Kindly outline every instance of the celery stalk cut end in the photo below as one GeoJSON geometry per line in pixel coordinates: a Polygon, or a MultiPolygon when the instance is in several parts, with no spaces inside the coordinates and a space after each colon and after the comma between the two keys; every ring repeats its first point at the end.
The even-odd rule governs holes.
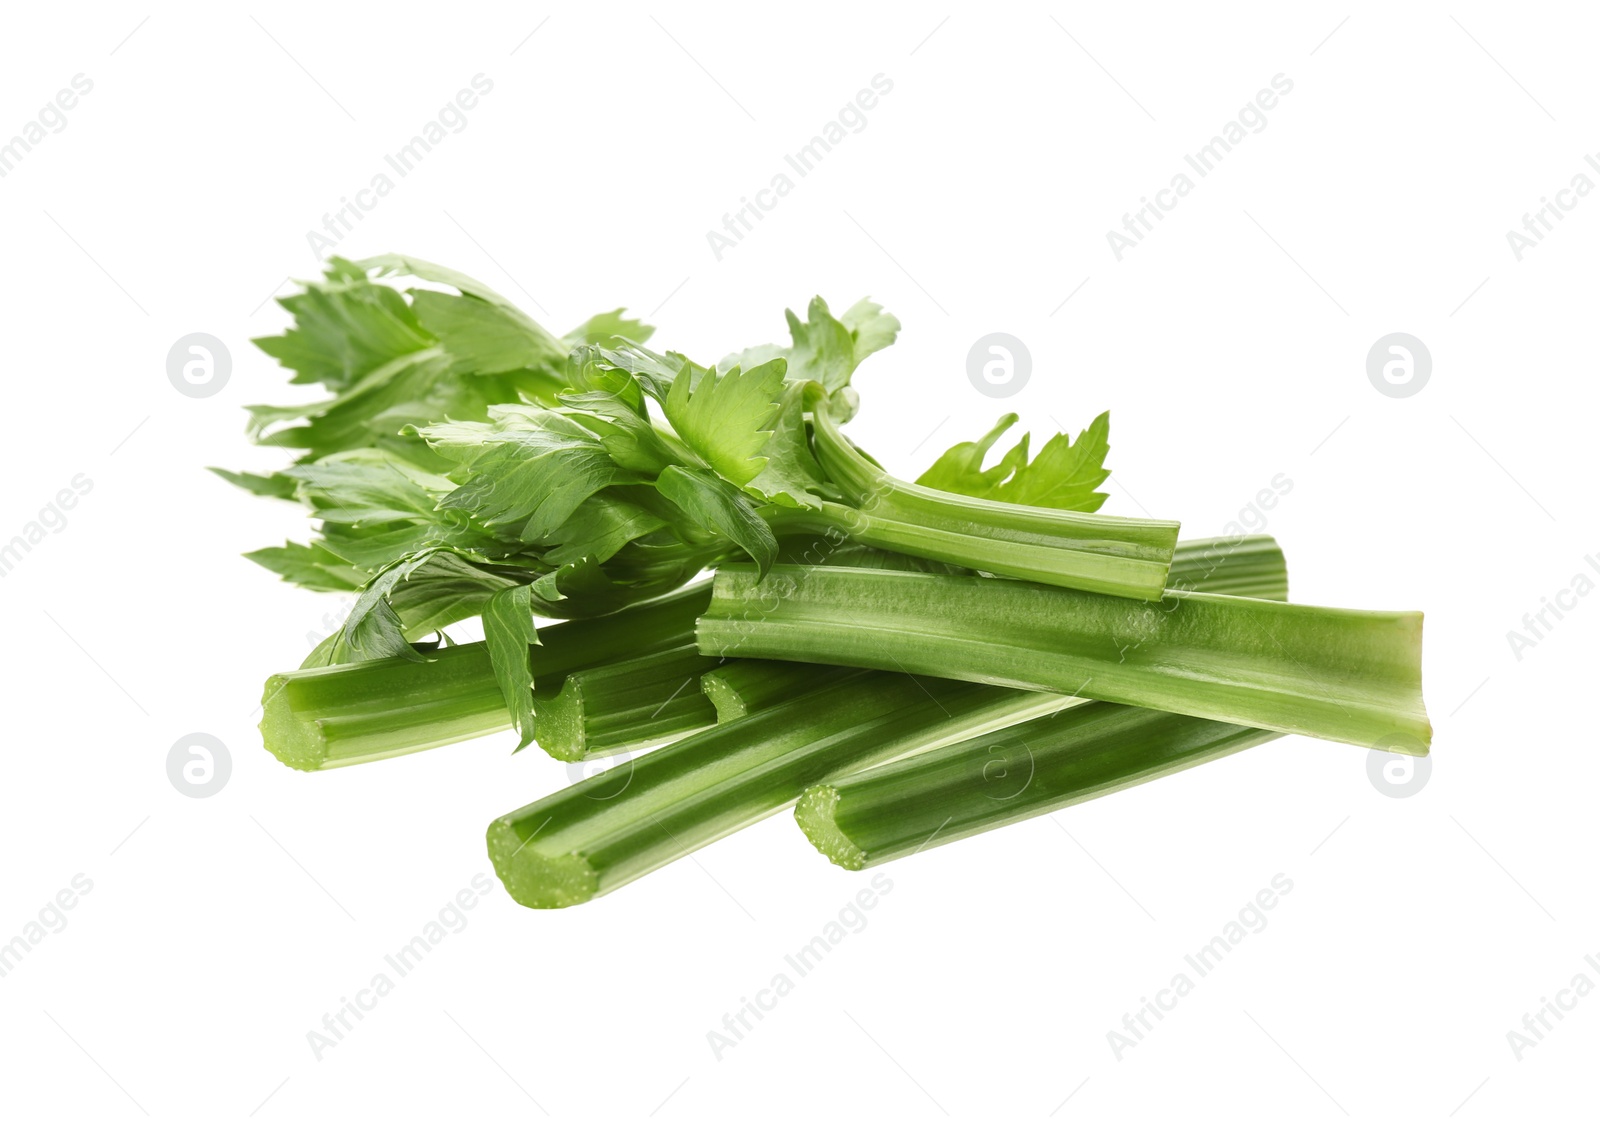
{"type": "Polygon", "coordinates": [[[566,762],[581,761],[594,755],[588,748],[588,738],[584,707],[583,688],[581,682],[568,678],[563,684],[561,691],[555,696],[535,699],[535,740],[542,749],[555,759],[566,762]]]}
{"type": "Polygon", "coordinates": [[[259,725],[264,747],[285,765],[297,770],[310,771],[322,769],[327,757],[327,742],[318,722],[298,717],[292,709],[287,695],[282,694],[288,682],[287,675],[277,674],[266,680],[262,701],[262,718],[259,725]]]}
{"type": "Polygon", "coordinates": [[[487,831],[487,845],[492,864],[507,893],[518,903],[530,908],[549,909],[566,907],[587,902],[597,894],[598,876],[583,854],[576,852],[555,856],[542,853],[518,836],[515,824],[504,817],[491,823],[487,831]]]}
{"type": "Polygon", "coordinates": [[[749,713],[743,697],[737,693],[726,678],[718,671],[712,671],[701,676],[701,692],[711,703],[715,710],[717,723],[721,724],[742,718],[749,713]]]}
{"type": "Polygon", "coordinates": [[[807,787],[797,803],[793,814],[802,831],[814,846],[834,863],[848,870],[859,871],[867,864],[866,854],[842,832],[835,819],[835,813],[840,797],[838,791],[827,785],[807,787]]]}

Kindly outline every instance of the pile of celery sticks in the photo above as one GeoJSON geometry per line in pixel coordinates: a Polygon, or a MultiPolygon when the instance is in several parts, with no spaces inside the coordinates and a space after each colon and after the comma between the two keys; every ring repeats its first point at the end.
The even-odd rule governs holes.
{"type": "Polygon", "coordinates": [[[1179,542],[1177,522],[1101,517],[1109,420],[989,456],[1016,418],[946,452],[913,482],[894,477],[841,431],[857,410],[856,367],[895,340],[900,323],[866,299],[836,315],[820,298],[787,319],[790,344],[748,347],[709,366],[646,346],[653,328],[611,310],[558,337],[480,282],[421,260],[331,260],[324,276],[281,301],[293,325],[257,344],[323,399],[249,408],[254,439],[292,452],[293,463],[276,473],[217,472],[249,492],[303,504],[317,524],[315,538],[248,555],[293,584],[350,595],[347,620],[301,664],[266,681],[261,728],[266,748],[290,768],[319,770],[384,759],[509,729],[562,761],[644,752],[489,823],[488,852],[509,895],[532,908],[581,904],[788,806],[810,842],[840,867],[859,869],[1061,808],[1292,733],[1424,755],[1431,735],[1420,691],[1421,613],[1356,611],[1288,604],[1284,555],[1266,535],[1179,542]]]}

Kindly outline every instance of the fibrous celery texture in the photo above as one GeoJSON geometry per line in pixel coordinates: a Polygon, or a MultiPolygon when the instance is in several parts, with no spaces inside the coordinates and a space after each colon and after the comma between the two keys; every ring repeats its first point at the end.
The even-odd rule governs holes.
{"type": "MultiPolygon", "coordinates": [[[[261,728],[265,747],[288,766],[305,770],[327,769],[393,757],[508,729],[512,722],[486,648],[480,643],[441,648],[421,663],[395,658],[280,673],[266,681],[261,728]]],[[[642,649],[682,650],[693,642],[693,622],[709,601],[709,584],[702,583],[606,617],[549,626],[528,650],[535,686],[562,689],[568,674],[629,661],[642,649]]],[[[661,738],[683,731],[687,714],[709,724],[714,715],[692,676],[663,711],[628,723],[628,742],[643,742],[654,727],[661,738]]],[[[570,752],[584,723],[579,718],[560,739],[552,723],[552,740],[570,752]]],[[[682,666],[698,673],[716,662],[687,660],[682,666]]],[[[561,709],[579,707],[580,687],[561,709]]]]}
{"type": "Polygon", "coordinates": [[[797,804],[794,815],[803,832],[831,861],[848,869],[862,869],[1143,783],[1280,737],[1277,732],[1116,704],[1088,702],[935,750],[808,787],[797,804]]]}
{"type": "MultiPolygon", "coordinates": [[[[559,907],[592,899],[792,803],[806,787],[858,768],[873,766],[1058,711],[1078,701],[1066,696],[883,672],[822,668],[812,665],[734,661],[707,674],[707,682],[724,677],[731,720],[651,752],[498,819],[488,830],[489,853],[507,890],[520,902],[533,907],[559,907]]],[[[1282,556],[1269,538],[1236,547],[1219,540],[1188,544],[1178,555],[1195,587],[1226,588],[1234,583],[1281,595],[1288,587],[1282,556]]]]}
{"type": "Polygon", "coordinates": [[[495,820],[486,831],[490,858],[509,894],[523,905],[539,908],[565,907],[602,895],[793,803],[806,786],[834,774],[933,747],[1062,706],[1064,697],[974,684],[913,678],[896,673],[854,672],[789,701],[693,735],[619,765],[495,820]]]}
{"type": "Polygon", "coordinates": [[[749,568],[731,565],[718,570],[710,607],[697,626],[697,642],[709,656],[777,659],[868,667],[1061,693],[1369,746],[1401,739],[1425,751],[1431,735],[1420,688],[1421,614],[1329,609],[1247,597],[1170,590],[1156,603],[1009,580],[854,569],[777,567],[762,578],[749,568]]]}

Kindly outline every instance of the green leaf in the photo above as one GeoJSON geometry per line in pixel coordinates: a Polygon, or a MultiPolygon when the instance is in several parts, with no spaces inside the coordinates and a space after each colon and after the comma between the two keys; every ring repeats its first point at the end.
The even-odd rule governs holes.
{"type": "MultiPolygon", "coordinates": [[[[481,426],[485,440],[472,452],[464,483],[441,502],[443,506],[463,509],[485,524],[505,530],[516,542],[539,543],[547,541],[585,499],[609,485],[637,482],[640,477],[617,466],[596,434],[558,413],[536,411],[530,426],[498,430],[496,426],[481,426]]],[[[473,426],[449,425],[419,430],[430,441],[461,451],[461,439],[473,426]]]]}
{"type": "Polygon", "coordinates": [[[685,444],[711,468],[736,487],[744,486],[761,471],[767,461],[759,455],[771,434],[768,428],[777,408],[777,399],[784,385],[785,363],[776,359],[745,371],[737,366],[725,373],[706,372],[696,384],[691,366],[685,366],[673,382],[663,405],[665,415],[685,444]]]}
{"type": "Polygon", "coordinates": [[[402,657],[420,662],[423,658],[407,640],[400,617],[388,601],[389,593],[425,561],[428,554],[394,564],[371,580],[357,598],[343,626],[315,648],[300,667],[307,668],[392,657],[402,657]]]}
{"type": "Polygon", "coordinates": [[[321,383],[335,391],[344,389],[383,364],[432,345],[432,339],[418,324],[400,293],[391,287],[367,281],[365,270],[336,256],[327,268],[325,281],[305,283],[303,292],[279,299],[278,304],[295,316],[295,325],[283,334],[255,339],[256,346],[295,372],[294,383],[321,383]]]}
{"type": "Polygon", "coordinates": [[[657,490],[684,511],[692,521],[734,542],[754,560],[763,574],[771,567],[778,553],[777,540],[771,528],[757,512],[751,500],[727,481],[705,470],[670,466],[662,472],[656,482],[657,490]]]}
{"type": "Polygon", "coordinates": [[[347,267],[363,272],[376,271],[381,275],[403,275],[451,287],[462,293],[505,308],[516,309],[512,303],[486,285],[463,273],[418,258],[397,254],[383,254],[351,263],[341,260],[347,267]]]}
{"type": "Polygon", "coordinates": [[[301,545],[290,541],[281,547],[268,547],[244,554],[245,558],[280,575],[285,581],[318,592],[342,592],[359,590],[369,576],[320,545],[301,545]]]}
{"type": "Polygon", "coordinates": [[[653,399],[664,404],[670,387],[685,370],[689,371],[691,389],[709,371],[677,353],[659,354],[637,343],[626,342],[614,348],[595,346],[580,346],[574,351],[573,360],[581,368],[610,369],[629,376],[653,399]]]}
{"type": "Polygon", "coordinates": [[[915,482],[920,485],[971,496],[985,497],[1026,461],[1027,437],[989,470],[983,471],[982,465],[993,444],[1018,421],[1018,416],[1013,412],[1002,416],[994,428],[977,441],[959,443],[948,450],[925,472],[915,482]]]}
{"type": "Polygon", "coordinates": [[[617,582],[591,557],[563,566],[540,577],[531,586],[533,609],[542,615],[570,619],[594,617],[617,611],[653,594],[638,587],[617,582]]]}
{"type": "Polygon", "coordinates": [[[624,316],[624,307],[612,311],[596,314],[581,325],[563,336],[563,340],[570,345],[585,343],[596,345],[616,346],[621,344],[618,339],[639,343],[647,341],[654,332],[654,327],[624,316]]]}
{"type": "Polygon", "coordinates": [[[808,321],[802,323],[791,310],[784,312],[794,345],[785,354],[790,366],[790,380],[796,382],[818,382],[832,394],[847,385],[856,366],[855,341],[848,328],[832,316],[821,296],[812,299],[808,309],[808,321]]]}
{"type": "Polygon", "coordinates": [[[855,340],[855,362],[857,366],[868,356],[893,344],[901,327],[900,320],[866,297],[856,303],[840,316],[840,320],[850,331],[855,340]]]}
{"type": "Polygon", "coordinates": [[[563,393],[561,402],[569,418],[580,423],[599,437],[610,455],[620,467],[633,471],[654,474],[677,458],[668,445],[668,440],[654,427],[643,407],[622,396],[599,390],[563,393]]]}
{"type": "Polygon", "coordinates": [[[782,392],[779,410],[772,423],[772,435],[760,452],[767,463],[747,486],[773,501],[790,507],[817,507],[821,502],[814,490],[827,482],[827,477],[818,464],[809,444],[804,417],[805,385],[790,385],[782,392]]]}
{"type": "Polygon", "coordinates": [[[259,496],[290,500],[294,498],[297,484],[295,480],[280,473],[273,473],[265,475],[245,472],[235,472],[216,467],[208,467],[207,469],[233,485],[259,496]]]}
{"type": "Polygon", "coordinates": [[[490,598],[482,614],[486,645],[497,682],[520,737],[516,751],[526,746],[534,739],[533,677],[528,649],[538,641],[531,604],[532,586],[517,586],[500,591],[490,598]]]}
{"type": "Polygon", "coordinates": [[[495,595],[518,584],[517,580],[490,572],[461,554],[442,552],[429,557],[389,594],[389,602],[401,619],[407,638],[413,640],[479,615],[495,595]]]}
{"type": "Polygon", "coordinates": [[[376,449],[358,449],[337,454],[314,463],[294,465],[281,474],[300,485],[299,497],[312,508],[312,517],[338,523],[381,523],[403,520],[434,521],[438,497],[455,489],[450,479],[422,470],[392,454],[376,449]]]}
{"type": "Polygon", "coordinates": [[[827,389],[833,415],[842,422],[854,415],[857,399],[848,387],[856,369],[867,356],[892,344],[900,328],[899,321],[867,298],[855,303],[842,318],[834,318],[821,296],[812,298],[804,323],[789,309],[785,313],[793,344],[788,348],[772,345],[754,347],[724,359],[719,368],[726,370],[736,365],[748,368],[780,357],[788,361],[787,379],[796,385],[814,381],[827,389]]]}
{"type": "Polygon", "coordinates": [[[498,305],[478,298],[419,289],[412,291],[412,310],[419,323],[437,338],[454,360],[457,372],[480,374],[497,374],[525,370],[547,371],[560,377],[569,349],[532,319],[514,307],[498,305]]]}
{"type": "Polygon", "coordinates": [[[314,459],[356,448],[367,448],[394,441],[405,426],[448,417],[481,417],[492,396],[515,395],[512,386],[490,384],[473,391],[451,375],[452,358],[436,346],[389,360],[347,387],[333,400],[299,407],[254,407],[251,424],[258,430],[281,420],[304,417],[307,422],[257,437],[257,444],[308,450],[305,459],[314,459]]]}
{"type": "Polygon", "coordinates": [[[563,525],[552,533],[550,541],[557,546],[544,556],[547,561],[561,565],[575,563],[587,558],[602,562],[610,558],[628,542],[666,527],[666,522],[646,508],[607,489],[586,499],[563,525]]]}
{"type": "Polygon", "coordinates": [[[1000,423],[979,441],[955,445],[915,482],[919,485],[971,496],[1024,505],[1082,512],[1096,512],[1108,496],[1095,490],[1111,474],[1104,465],[1108,452],[1109,413],[1102,413],[1072,442],[1067,434],[1057,434],[1046,442],[1032,462],[1028,462],[1028,439],[1027,435],[992,468],[984,470],[980,467],[991,445],[1017,420],[1013,413],[1001,418],[1000,423]]]}

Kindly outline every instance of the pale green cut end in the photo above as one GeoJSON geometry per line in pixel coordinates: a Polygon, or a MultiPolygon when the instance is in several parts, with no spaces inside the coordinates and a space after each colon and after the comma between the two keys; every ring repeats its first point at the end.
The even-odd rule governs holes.
{"type": "Polygon", "coordinates": [[[835,864],[852,871],[858,871],[864,868],[867,862],[866,854],[838,828],[834,815],[840,796],[832,786],[818,785],[806,789],[796,805],[794,815],[801,829],[814,846],[835,864]]]}
{"type": "Polygon", "coordinates": [[[487,829],[487,845],[492,864],[505,889],[514,900],[527,907],[545,909],[568,907],[590,901],[597,894],[598,876],[582,854],[575,852],[560,856],[541,855],[528,840],[520,839],[514,823],[498,818],[487,829]]]}
{"type": "Polygon", "coordinates": [[[715,708],[717,724],[721,724],[745,717],[749,712],[743,698],[717,669],[701,675],[700,682],[702,692],[715,708]]]}
{"type": "Polygon", "coordinates": [[[569,762],[580,761],[593,756],[588,749],[588,736],[585,717],[583,688],[580,681],[568,677],[564,682],[560,693],[552,697],[535,699],[535,740],[544,751],[557,760],[569,762]]]}
{"type": "Polygon", "coordinates": [[[279,674],[269,678],[265,684],[262,702],[263,713],[259,726],[265,748],[285,765],[297,770],[310,771],[322,768],[327,757],[327,744],[321,728],[316,722],[299,719],[290,708],[288,695],[281,694],[288,681],[287,675],[279,674]]]}

